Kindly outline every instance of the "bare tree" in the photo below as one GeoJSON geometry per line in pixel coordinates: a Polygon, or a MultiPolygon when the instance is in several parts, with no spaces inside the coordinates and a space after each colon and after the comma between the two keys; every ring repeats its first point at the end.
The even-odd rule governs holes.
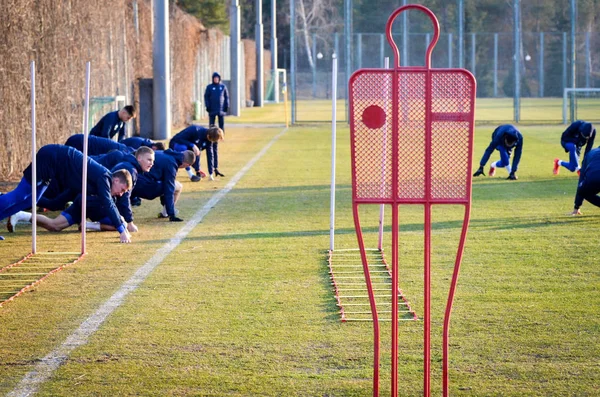
{"type": "Polygon", "coordinates": [[[314,39],[329,45],[329,40],[335,30],[341,23],[337,11],[337,0],[295,0],[297,4],[297,11],[300,22],[298,28],[298,32],[301,33],[308,61],[311,69],[315,69],[315,61],[311,50],[312,42],[311,31],[313,34],[314,39]]]}

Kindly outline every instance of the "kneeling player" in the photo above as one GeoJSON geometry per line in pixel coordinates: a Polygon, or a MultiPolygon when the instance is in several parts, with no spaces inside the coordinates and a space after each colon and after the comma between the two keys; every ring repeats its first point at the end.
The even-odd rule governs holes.
{"type": "MultiPolygon", "coordinates": [[[[86,208],[88,217],[94,221],[102,221],[113,228],[105,230],[115,230],[119,232],[121,243],[127,243],[131,242],[131,236],[127,229],[125,221],[120,215],[112,199],[107,200],[104,194],[88,196],[86,208]]],[[[50,218],[43,215],[37,215],[37,225],[38,225],[50,231],[57,232],[81,221],[81,195],[79,195],[71,206],[64,211],[56,218],[50,218]]],[[[132,188],[132,182],[130,173],[126,170],[122,169],[113,173],[110,188],[110,195],[113,197],[119,197],[132,188]]],[[[32,214],[27,212],[20,211],[9,218],[7,225],[10,232],[14,232],[14,226],[19,222],[31,222],[32,214]]]]}
{"type": "Polygon", "coordinates": [[[474,178],[480,175],[484,175],[484,167],[494,150],[498,150],[500,155],[500,160],[490,164],[489,177],[494,176],[497,168],[505,168],[509,174],[508,180],[514,180],[518,179],[516,175],[522,152],[523,140],[522,134],[512,125],[506,124],[496,128],[492,134],[492,140],[481,159],[479,169],[473,174],[474,178]],[[515,149],[515,154],[511,168],[510,164],[510,157],[513,149],[515,149]]]}

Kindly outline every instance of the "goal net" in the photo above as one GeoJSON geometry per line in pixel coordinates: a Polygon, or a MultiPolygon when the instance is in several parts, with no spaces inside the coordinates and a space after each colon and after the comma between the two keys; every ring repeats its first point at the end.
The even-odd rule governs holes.
{"type": "MultiPolygon", "coordinates": [[[[90,129],[105,115],[110,112],[120,109],[126,105],[126,100],[125,96],[107,96],[103,97],[94,97],[90,98],[89,107],[88,125],[90,129]]],[[[130,134],[125,134],[128,136],[130,134]]]]}
{"type": "Polygon", "coordinates": [[[270,102],[278,103],[283,102],[283,97],[282,93],[285,87],[287,87],[287,74],[285,69],[280,68],[275,71],[271,70],[269,80],[268,78],[265,94],[265,101],[270,102]]]}
{"type": "Polygon", "coordinates": [[[566,124],[574,122],[575,120],[600,121],[600,114],[597,109],[600,109],[600,88],[565,88],[563,94],[563,123],[566,124]]]}

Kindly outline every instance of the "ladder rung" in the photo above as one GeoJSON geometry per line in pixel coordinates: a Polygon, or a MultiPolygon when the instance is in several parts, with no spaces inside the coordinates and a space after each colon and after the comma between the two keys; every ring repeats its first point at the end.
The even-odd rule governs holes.
{"type": "MultiPolygon", "coordinates": [[[[342,271],[340,272],[333,272],[331,273],[340,274],[364,274],[362,271],[358,272],[357,271],[353,272],[342,271]]],[[[377,273],[382,273],[389,274],[387,270],[376,270],[374,271],[370,271],[370,274],[377,273]]]]}
{"type": "Polygon", "coordinates": [[[48,274],[48,272],[44,273],[27,273],[15,272],[11,272],[9,273],[0,273],[0,276],[21,276],[25,275],[30,276],[35,276],[44,275],[48,274]]]}
{"type": "MultiPolygon", "coordinates": [[[[364,281],[364,277],[353,277],[344,276],[340,277],[336,277],[336,281],[338,279],[363,279],[364,281]]],[[[375,278],[379,280],[383,279],[386,280],[390,278],[388,277],[375,276],[370,278],[374,279],[375,278]]]]}
{"type": "MultiPolygon", "coordinates": [[[[372,321],[372,319],[361,319],[345,318],[345,321],[372,321]]],[[[398,318],[398,321],[416,321],[415,319],[411,318],[398,318]]],[[[383,318],[378,318],[379,322],[387,322],[391,321],[391,319],[383,318]]]]}

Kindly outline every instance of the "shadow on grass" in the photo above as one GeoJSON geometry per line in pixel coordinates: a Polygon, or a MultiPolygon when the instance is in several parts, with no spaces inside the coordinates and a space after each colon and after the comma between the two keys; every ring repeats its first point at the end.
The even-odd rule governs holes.
{"type": "MultiPolygon", "coordinates": [[[[471,219],[470,224],[470,229],[499,230],[503,230],[535,228],[586,222],[590,220],[582,217],[565,216],[555,220],[540,220],[535,217],[529,218],[517,218],[503,219],[493,222],[489,219],[471,219]]],[[[329,229],[324,229],[320,230],[285,231],[279,232],[261,232],[206,236],[186,237],[186,241],[216,241],[250,239],[267,239],[290,238],[322,236],[329,236],[329,229]]],[[[462,227],[462,220],[454,221],[432,222],[432,231],[450,229],[458,229],[462,227]]],[[[423,231],[423,223],[413,223],[411,224],[401,224],[400,229],[401,232],[408,232],[423,231]]],[[[340,228],[335,231],[336,235],[355,235],[355,228],[340,228]]],[[[141,244],[154,244],[162,242],[167,243],[172,239],[158,239],[156,240],[146,240],[141,244]]],[[[362,229],[362,233],[378,233],[378,227],[367,227],[362,229]]],[[[391,227],[387,225],[384,229],[385,232],[391,232],[391,227]]]]}

